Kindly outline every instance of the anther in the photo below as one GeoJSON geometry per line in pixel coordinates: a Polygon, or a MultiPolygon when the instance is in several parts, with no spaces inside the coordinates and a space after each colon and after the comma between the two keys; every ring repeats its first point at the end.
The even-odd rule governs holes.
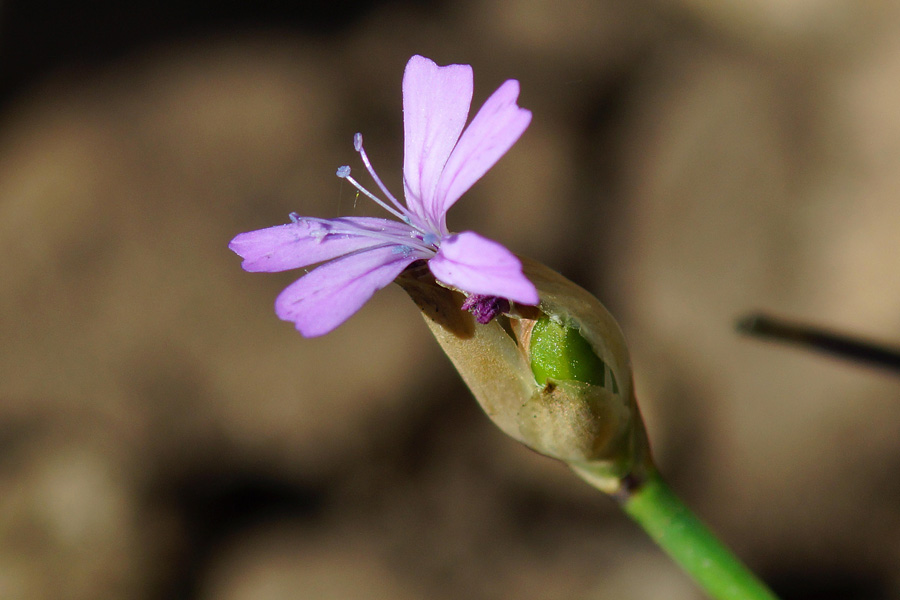
{"type": "Polygon", "coordinates": [[[355,151],[359,152],[362,147],[362,134],[358,132],[354,134],[353,143],[355,151]]]}
{"type": "Polygon", "coordinates": [[[402,245],[392,247],[392,254],[402,255],[405,258],[409,257],[412,252],[412,248],[410,246],[402,245]]]}
{"type": "Polygon", "coordinates": [[[349,176],[351,172],[350,167],[346,165],[338,167],[336,174],[339,178],[345,178],[349,176]]]}
{"type": "Polygon", "coordinates": [[[426,233],[423,238],[423,243],[428,246],[434,246],[438,243],[439,239],[437,235],[433,233],[426,233]]]}

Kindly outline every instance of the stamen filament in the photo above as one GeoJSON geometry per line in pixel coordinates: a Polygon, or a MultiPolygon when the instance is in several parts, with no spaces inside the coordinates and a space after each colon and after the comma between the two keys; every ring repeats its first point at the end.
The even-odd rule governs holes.
{"type": "MultiPolygon", "coordinates": [[[[349,227],[344,229],[334,227],[336,220],[332,220],[313,217],[302,217],[301,220],[320,224],[324,226],[326,230],[322,232],[322,238],[331,235],[349,235],[361,237],[366,237],[382,241],[399,246],[404,246],[425,252],[430,256],[436,253],[434,249],[417,237],[401,237],[394,234],[381,231],[376,231],[351,223],[346,223],[349,227]]],[[[314,233],[311,237],[317,237],[314,233]]]]}
{"type": "Polygon", "coordinates": [[[388,199],[404,214],[410,218],[412,216],[409,210],[394,197],[376,173],[367,155],[363,146],[361,133],[354,134],[354,147],[358,152],[364,165],[372,178],[388,199]]]}
{"type": "MultiPolygon", "coordinates": [[[[349,174],[349,169],[347,169],[347,174],[342,177],[348,181],[362,193],[375,202],[380,206],[402,221],[406,222],[406,216],[387,204],[362,186],[349,174]]],[[[341,171],[339,168],[338,176],[341,177],[341,171]]]]}

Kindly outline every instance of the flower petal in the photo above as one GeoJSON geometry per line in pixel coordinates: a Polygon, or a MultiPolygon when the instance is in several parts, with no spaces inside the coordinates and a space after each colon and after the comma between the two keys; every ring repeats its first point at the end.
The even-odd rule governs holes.
{"type": "Polygon", "coordinates": [[[444,226],[444,216],[451,206],[506,153],[519,138],[531,122],[532,113],[516,105],[520,84],[515,80],[507,80],[486,101],[462,135],[448,160],[438,183],[433,209],[441,218],[440,227],[444,226]]]}
{"type": "Polygon", "coordinates": [[[388,285],[412,262],[418,258],[397,251],[398,246],[387,246],[352,254],[322,265],[289,286],[276,299],[275,312],[281,319],[294,322],[300,333],[306,337],[320,336],[330,332],[350,317],[369,300],[376,291],[388,285]]]}
{"type": "Polygon", "coordinates": [[[429,262],[429,268],[438,280],[469,293],[495,296],[511,300],[522,304],[535,305],[540,301],[535,285],[524,276],[520,260],[502,245],[472,232],[462,232],[443,239],[439,251],[429,262]]]}
{"type": "Polygon", "coordinates": [[[366,217],[347,217],[326,221],[299,219],[297,222],[239,234],[229,244],[229,248],[244,259],[242,266],[248,272],[277,272],[306,266],[330,260],[348,253],[369,247],[383,245],[386,241],[362,235],[328,233],[329,231],[361,229],[404,237],[409,235],[409,227],[404,224],[385,219],[366,217]]]}
{"type": "Polygon", "coordinates": [[[413,56],[407,64],[402,83],[403,99],[405,144],[403,174],[408,206],[414,213],[433,225],[437,225],[439,214],[434,208],[435,190],[445,164],[458,140],[467,119],[473,91],[473,74],[470,65],[452,65],[440,67],[431,60],[421,56],[413,56]]]}

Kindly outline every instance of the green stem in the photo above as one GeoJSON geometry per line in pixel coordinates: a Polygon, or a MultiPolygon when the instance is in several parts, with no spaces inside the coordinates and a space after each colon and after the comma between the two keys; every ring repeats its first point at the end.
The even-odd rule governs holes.
{"type": "Polygon", "coordinates": [[[776,596],[728,550],[675,494],[653,469],[646,481],[626,496],[622,504],[624,510],[634,520],[713,598],[720,600],[777,600],[776,596]]]}

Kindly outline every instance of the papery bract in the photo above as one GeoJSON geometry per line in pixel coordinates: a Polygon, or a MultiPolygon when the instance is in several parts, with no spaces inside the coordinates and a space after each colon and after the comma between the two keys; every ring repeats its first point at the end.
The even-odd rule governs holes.
{"type": "Polygon", "coordinates": [[[400,220],[365,217],[344,217],[333,219],[291,216],[292,223],[240,234],[228,246],[244,259],[242,266],[247,271],[277,272],[326,262],[285,289],[276,300],[276,312],[280,318],[294,322],[299,331],[307,337],[326,334],[348,319],[378,290],[392,282],[404,269],[417,260],[425,260],[438,282],[465,292],[530,305],[539,303],[536,287],[523,275],[521,261],[502,245],[470,231],[451,235],[446,226],[446,214],[450,207],[510,149],[530,123],[531,113],[517,106],[519,87],[517,80],[507,80],[489,98],[464,130],[472,97],[473,77],[470,65],[439,66],[423,56],[413,56],[407,64],[402,83],[405,139],[403,173],[405,205],[396,199],[377,176],[363,147],[361,134],[356,134],[353,145],[387,202],[364,188],[351,176],[349,167],[339,167],[337,174],[400,220]]]}

